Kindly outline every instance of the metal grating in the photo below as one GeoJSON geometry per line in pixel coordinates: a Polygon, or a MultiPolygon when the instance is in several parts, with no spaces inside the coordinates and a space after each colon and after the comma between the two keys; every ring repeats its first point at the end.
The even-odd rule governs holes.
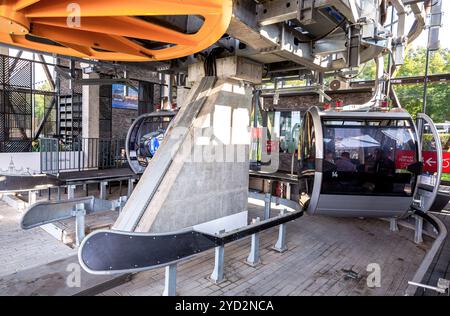
{"type": "Polygon", "coordinates": [[[0,152],[16,152],[31,151],[32,139],[32,109],[33,105],[32,98],[32,62],[7,56],[0,56],[0,148],[0,152]]]}
{"type": "Polygon", "coordinates": [[[51,136],[56,134],[56,120],[57,122],[56,107],[52,100],[56,95],[54,91],[45,91],[35,90],[33,83],[34,61],[2,55],[0,55],[0,152],[23,152],[32,151],[32,142],[34,134],[41,122],[45,122],[41,134],[43,136],[51,136]],[[33,122],[33,113],[35,117],[33,122]]]}

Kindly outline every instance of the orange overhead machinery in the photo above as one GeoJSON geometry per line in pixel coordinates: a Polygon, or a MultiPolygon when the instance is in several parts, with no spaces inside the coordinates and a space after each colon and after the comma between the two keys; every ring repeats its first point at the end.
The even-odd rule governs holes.
{"type": "Polygon", "coordinates": [[[187,56],[207,48],[215,43],[226,31],[230,22],[232,11],[232,0],[76,0],[0,0],[0,42],[16,47],[69,56],[102,60],[127,61],[140,61],[165,60],[187,56]],[[191,15],[201,17],[203,24],[194,34],[187,34],[168,26],[164,21],[165,16],[186,16],[191,15]]]}

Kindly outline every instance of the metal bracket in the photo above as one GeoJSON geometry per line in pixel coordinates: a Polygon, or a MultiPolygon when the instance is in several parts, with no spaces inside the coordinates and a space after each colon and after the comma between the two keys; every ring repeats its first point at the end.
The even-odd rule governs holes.
{"type": "Polygon", "coordinates": [[[414,286],[420,287],[425,289],[429,289],[437,292],[441,294],[448,294],[446,295],[450,296],[450,280],[442,279],[444,278],[439,278],[438,283],[436,287],[424,284],[408,281],[408,284],[414,286]]]}

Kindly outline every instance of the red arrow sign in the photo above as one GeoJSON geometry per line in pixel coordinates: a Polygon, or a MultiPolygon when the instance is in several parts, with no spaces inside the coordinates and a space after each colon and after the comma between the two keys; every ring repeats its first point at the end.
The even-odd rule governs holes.
{"type": "Polygon", "coordinates": [[[450,152],[444,152],[443,155],[443,172],[446,173],[450,173],[450,152]]]}
{"type": "MultiPolygon", "coordinates": [[[[424,171],[426,172],[433,173],[437,172],[437,152],[433,151],[425,151],[421,154],[423,155],[424,167],[424,171]]],[[[443,155],[443,173],[450,173],[450,152],[444,152],[443,155]]]]}

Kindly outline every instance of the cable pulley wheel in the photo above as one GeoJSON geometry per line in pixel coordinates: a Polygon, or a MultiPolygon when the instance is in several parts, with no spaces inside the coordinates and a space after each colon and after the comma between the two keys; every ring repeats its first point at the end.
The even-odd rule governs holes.
{"type": "Polygon", "coordinates": [[[167,60],[187,56],[208,48],[220,39],[229,26],[232,10],[232,0],[76,0],[0,0],[0,42],[11,46],[73,57],[117,61],[130,61],[130,62],[167,60]],[[189,25],[198,25],[193,29],[185,31],[181,25],[186,26],[188,20],[196,22],[189,25]],[[175,26],[169,21],[183,21],[175,26]]]}

